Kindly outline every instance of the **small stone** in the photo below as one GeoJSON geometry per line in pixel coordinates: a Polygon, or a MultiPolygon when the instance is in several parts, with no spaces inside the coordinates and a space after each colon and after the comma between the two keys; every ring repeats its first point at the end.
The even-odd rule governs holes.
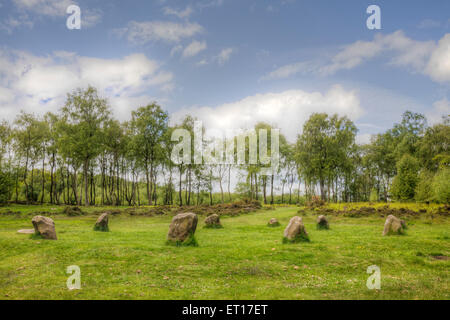
{"type": "Polygon", "coordinates": [[[197,226],[198,220],[198,216],[193,213],[182,213],[177,215],[173,218],[169,228],[168,236],[168,240],[171,241],[177,242],[177,241],[181,242],[185,241],[189,237],[194,235],[197,226]]]}
{"type": "Polygon", "coordinates": [[[285,228],[284,233],[284,238],[289,241],[293,242],[300,241],[309,241],[308,234],[305,228],[301,217],[296,216],[292,218],[291,219],[287,227],[285,228]]]}
{"type": "Polygon", "coordinates": [[[280,225],[280,224],[276,218],[271,218],[268,223],[268,226],[271,227],[275,227],[280,225]]]}
{"type": "Polygon", "coordinates": [[[404,230],[406,226],[405,221],[401,220],[393,215],[389,215],[386,220],[385,223],[383,232],[383,236],[389,235],[392,234],[403,234],[404,230]]]}
{"type": "Polygon", "coordinates": [[[41,216],[36,216],[32,218],[32,223],[34,227],[35,233],[36,234],[40,235],[42,238],[47,239],[55,240],[57,239],[56,234],[54,221],[50,218],[41,216]]]}
{"type": "Polygon", "coordinates": [[[222,226],[220,220],[220,216],[216,214],[213,214],[209,216],[205,219],[205,227],[210,228],[221,228],[222,226]]]}
{"type": "Polygon", "coordinates": [[[329,224],[327,219],[324,215],[320,215],[317,219],[317,228],[320,229],[329,229],[329,224]]]}
{"type": "Polygon", "coordinates": [[[108,220],[109,220],[108,217],[109,213],[108,212],[104,212],[106,213],[101,214],[97,220],[95,224],[94,229],[96,231],[101,231],[105,232],[109,231],[108,220]]]}

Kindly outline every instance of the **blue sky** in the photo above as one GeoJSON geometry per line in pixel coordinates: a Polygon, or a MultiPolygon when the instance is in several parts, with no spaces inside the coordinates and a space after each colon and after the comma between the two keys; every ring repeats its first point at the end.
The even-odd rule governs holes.
{"type": "Polygon", "coordinates": [[[425,1],[306,1],[296,0],[264,1],[260,0],[140,1],[0,0],[0,109],[5,117],[11,120],[21,109],[39,114],[58,110],[64,102],[66,93],[80,86],[95,85],[109,100],[117,118],[127,120],[133,109],[155,100],[170,113],[175,123],[188,113],[198,116],[207,127],[223,129],[250,126],[259,121],[268,121],[279,127],[292,141],[312,112],[338,113],[349,116],[359,126],[359,141],[368,141],[369,135],[388,129],[408,109],[426,114],[431,124],[439,120],[441,115],[450,113],[449,95],[450,73],[450,2],[445,0],[425,1]],[[76,3],[81,9],[81,30],[69,30],[66,26],[66,7],[76,3]],[[381,7],[381,30],[369,30],[366,26],[366,9],[371,3],[381,7]]]}

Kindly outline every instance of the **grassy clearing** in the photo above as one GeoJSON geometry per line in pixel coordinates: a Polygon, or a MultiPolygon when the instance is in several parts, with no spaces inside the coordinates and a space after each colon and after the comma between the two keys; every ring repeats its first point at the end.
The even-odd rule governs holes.
{"type": "MultiPolygon", "coordinates": [[[[297,215],[297,207],[280,207],[273,211],[264,211],[233,217],[221,217],[223,229],[205,229],[202,216],[195,235],[198,246],[168,246],[165,239],[172,216],[132,217],[123,215],[111,216],[109,222],[110,232],[96,232],[92,230],[97,216],[66,217],[61,215],[53,217],[57,230],[58,241],[30,239],[29,235],[18,234],[17,230],[31,227],[31,218],[19,216],[0,216],[0,299],[450,299],[449,281],[450,231],[448,218],[408,220],[409,228],[404,236],[381,237],[384,219],[380,217],[349,218],[329,216],[330,228],[327,232],[316,230],[316,214],[310,213],[302,217],[311,242],[282,244],[283,230],[292,216],[297,215]],[[81,290],[68,291],[66,267],[77,264],[81,269],[81,290]],[[367,290],[367,268],[370,264],[381,267],[381,290],[367,290]],[[267,221],[274,216],[281,224],[281,228],[267,228],[267,221]]],[[[17,210],[26,213],[25,209],[18,206],[17,210]]]]}

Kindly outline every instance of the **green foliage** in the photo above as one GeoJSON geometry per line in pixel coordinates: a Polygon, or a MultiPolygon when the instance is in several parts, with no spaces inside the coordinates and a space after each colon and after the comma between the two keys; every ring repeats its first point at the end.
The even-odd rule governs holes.
{"type": "Polygon", "coordinates": [[[434,177],[432,184],[433,191],[435,200],[441,203],[445,203],[446,204],[450,203],[450,170],[449,168],[445,168],[439,170],[434,177]]]}
{"type": "Polygon", "coordinates": [[[318,183],[320,188],[322,200],[326,200],[326,184],[335,180],[339,175],[344,176],[352,171],[353,165],[352,158],[356,152],[355,138],[357,130],[353,122],[346,117],[330,116],[324,113],[314,113],[304,125],[302,135],[299,136],[297,142],[297,160],[300,167],[300,172],[307,182],[312,183],[318,183]]]}
{"type": "Polygon", "coordinates": [[[107,232],[109,232],[109,227],[106,225],[96,225],[98,224],[94,225],[94,231],[107,232]]]}
{"type": "Polygon", "coordinates": [[[224,227],[220,224],[206,224],[205,223],[204,228],[213,229],[221,229],[224,227]]]}
{"type": "Polygon", "coordinates": [[[289,239],[285,237],[283,237],[282,242],[283,244],[292,243],[306,242],[310,242],[309,236],[305,235],[307,234],[300,233],[293,238],[295,239],[289,239]]]}
{"type": "Polygon", "coordinates": [[[378,193],[376,189],[372,189],[369,197],[369,201],[372,202],[377,202],[379,199],[378,193]]]}
{"type": "Polygon", "coordinates": [[[317,223],[316,225],[316,229],[319,230],[329,230],[329,224],[323,224],[317,223]]]}
{"type": "Polygon", "coordinates": [[[8,175],[1,170],[0,171],[0,204],[3,204],[7,202],[8,200],[10,190],[11,186],[11,180],[8,175]]]}
{"type": "Polygon", "coordinates": [[[421,140],[418,145],[418,156],[421,162],[421,165],[426,169],[435,173],[439,169],[440,165],[450,165],[450,154],[448,147],[450,144],[450,127],[448,124],[440,123],[428,128],[427,129],[424,136],[421,140]]]}
{"type": "Polygon", "coordinates": [[[421,202],[426,202],[431,201],[434,199],[434,195],[432,185],[433,177],[434,177],[433,173],[427,170],[422,170],[419,175],[418,182],[415,191],[415,200],[421,202]]]}
{"type": "Polygon", "coordinates": [[[268,223],[267,226],[270,227],[279,227],[281,225],[277,220],[277,222],[272,224],[268,223]]]}
{"type": "Polygon", "coordinates": [[[42,240],[44,239],[42,235],[38,232],[36,232],[30,235],[30,239],[35,240],[42,240]]]}
{"type": "Polygon", "coordinates": [[[179,247],[189,246],[198,247],[198,243],[194,235],[195,234],[191,234],[183,241],[176,240],[178,241],[167,240],[166,243],[167,245],[179,247]]]}
{"type": "Polygon", "coordinates": [[[419,178],[418,176],[419,164],[418,160],[409,154],[405,154],[397,164],[397,175],[394,179],[391,189],[392,194],[396,199],[401,200],[409,200],[414,199],[415,191],[419,178]]]}

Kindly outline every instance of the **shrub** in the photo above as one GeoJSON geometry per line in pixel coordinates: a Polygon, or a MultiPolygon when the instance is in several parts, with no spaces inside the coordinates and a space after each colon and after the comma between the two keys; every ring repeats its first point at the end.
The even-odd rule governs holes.
{"type": "Polygon", "coordinates": [[[84,214],[82,210],[78,207],[74,206],[75,207],[66,206],[63,211],[63,213],[69,216],[79,216],[84,214]]]}
{"type": "Polygon", "coordinates": [[[414,199],[415,194],[415,190],[418,182],[418,176],[419,164],[418,160],[409,154],[405,154],[397,163],[397,174],[395,177],[391,187],[391,192],[396,200],[409,200],[414,199]]]}
{"type": "Polygon", "coordinates": [[[450,203],[450,170],[449,168],[445,168],[439,170],[434,177],[432,183],[432,187],[434,198],[438,202],[447,204],[450,203]]]}
{"type": "Polygon", "coordinates": [[[419,175],[419,177],[417,185],[415,191],[415,200],[417,201],[424,202],[432,201],[434,196],[432,186],[433,177],[433,173],[427,170],[423,170],[419,175]]]}
{"type": "Polygon", "coordinates": [[[369,197],[369,201],[372,202],[377,202],[379,200],[378,193],[376,189],[372,189],[369,197]]]}
{"type": "Polygon", "coordinates": [[[307,207],[312,208],[318,208],[323,206],[327,203],[318,196],[312,196],[311,201],[308,201],[306,204],[307,207]]]}

